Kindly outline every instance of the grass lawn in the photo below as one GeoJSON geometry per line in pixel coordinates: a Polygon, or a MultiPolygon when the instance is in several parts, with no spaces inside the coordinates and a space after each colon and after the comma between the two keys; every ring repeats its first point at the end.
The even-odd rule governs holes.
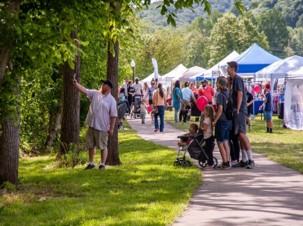
{"type": "MultiPolygon", "coordinates": [[[[172,163],[175,158],[175,151],[143,140],[137,136],[133,130],[119,132],[119,146],[120,156],[123,166],[108,166],[104,172],[96,169],[87,171],[83,170],[85,166],[81,165],[73,169],[69,168],[57,168],[51,167],[56,157],[50,156],[24,158],[20,159],[19,174],[20,181],[18,190],[12,192],[0,191],[0,225],[111,225],[169,225],[184,210],[193,192],[201,183],[201,172],[194,167],[186,168],[175,168],[172,163]]],[[[98,151],[96,161],[101,157],[98,151]]],[[[84,150],[81,155],[88,155],[84,150]]]]}
{"type": "MultiPolygon", "coordinates": [[[[273,130],[273,134],[265,133],[266,130],[265,121],[261,120],[261,116],[257,114],[257,116],[251,123],[252,127],[252,131],[248,131],[248,136],[251,142],[252,150],[256,152],[260,153],[272,160],[283,165],[293,169],[303,174],[303,131],[298,131],[282,128],[282,120],[277,118],[277,116],[273,116],[273,122],[274,126],[273,130]]],[[[166,121],[177,128],[182,129],[180,130],[188,131],[189,123],[175,123],[173,119],[173,111],[166,111],[165,113],[166,121]]]]}

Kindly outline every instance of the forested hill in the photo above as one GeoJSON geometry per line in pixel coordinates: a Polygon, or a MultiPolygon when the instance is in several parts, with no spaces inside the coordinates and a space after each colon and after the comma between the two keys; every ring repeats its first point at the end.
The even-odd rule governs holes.
{"type": "MultiPolygon", "coordinates": [[[[256,15],[264,12],[269,9],[275,8],[282,13],[286,20],[287,25],[291,27],[302,27],[303,23],[303,0],[243,0],[245,7],[250,10],[256,15]]],[[[160,15],[160,8],[156,7],[160,4],[156,2],[147,9],[142,10],[138,13],[138,17],[144,19],[145,21],[152,22],[156,26],[167,26],[166,17],[160,15]]],[[[182,26],[186,24],[190,24],[196,17],[202,15],[206,15],[204,10],[204,6],[196,5],[191,9],[183,9],[176,12],[177,17],[176,20],[178,27],[182,26]]],[[[233,1],[229,0],[208,0],[211,4],[212,8],[211,9],[212,11],[216,10],[224,13],[225,12],[236,11],[232,5],[233,1]]],[[[175,9],[171,8],[168,10],[172,11],[175,9]]]]}
{"type": "Polygon", "coordinates": [[[285,19],[288,26],[293,27],[302,27],[303,23],[303,0],[252,0],[250,6],[256,14],[262,13],[268,9],[274,8],[281,12],[285,19]]]}

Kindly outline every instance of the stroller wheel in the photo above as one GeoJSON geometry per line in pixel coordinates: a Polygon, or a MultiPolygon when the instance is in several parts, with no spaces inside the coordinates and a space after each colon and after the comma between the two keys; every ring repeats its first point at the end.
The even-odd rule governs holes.
{"type": "Polygon", "coordinates": [[[182,166],[185,167],[189,167],[193,164],[188,160],[186,160],[182,162],[182,166]]]}
{"type": "Polygon", "coordinates": [[[202,161],[204,160],[199,160],[199,162],[198,162],[201,167],[204,168],[207,166],[207,160],[202,161]]]}
{"type": "Polygon", "coordinates": [[[178,160],[175,160],[174,162],[174,166],[180,166],[181,164],[182,163],[178,160]]]}

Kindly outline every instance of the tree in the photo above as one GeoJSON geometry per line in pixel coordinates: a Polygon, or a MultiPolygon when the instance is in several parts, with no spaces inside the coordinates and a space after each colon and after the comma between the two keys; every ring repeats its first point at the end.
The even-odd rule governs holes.
{"type": "MultiPolygon", "coordinates": [[[[17,185],[18,177],[18,152],[20,136],[19,131],[20,81],[25,78],[22,76],[28,71],[38,71],[60,65],[64,62],[67,68],[64,78],[66,82],[68,78],[72,76],[74,71],[74,62],[77,62],[76,57],[79,53],[75,44],[75,40],[71,37],[71,33],[77,31],[81,23],[92,23],[96,18],[100,19],[117,17],[116,19],[107,21],[113,25],[118,25],[116,29],[109,32],[111,26],[101,26],[100,29],[105,36],[110,35],[113,43],[122,41],[127,17],[133,13],[130,5],[135,5],[139,7],[152,4],[150,0],[141,1],[139,0],[126,0],[122,2],[123,10],[113,14],[108,14],[104,7],[109,1],[89,1],[80,3],[76,0],[72,1],[68,0],[56,1],[30,0],[26,1],[17,0],[13,1],[0,2],[0,30],[1,34],[0,41],[0,85],[1,97],[0,102],[1,106],[0,113],[0,184],[7,180],[17,185]]],[[[181,9],[185,7],[190,7],[195,3],[199,3],[204,4],[207,11],[211,11],[209,2],[205,0],[185,1],[174,1],[166,0],[161,3],[161,15],[167,15],[168,23],[175,25],[174,12],[166,10],[171,4],[177,9],[181,9]]],[[[112,81],[118,81],[118,73],[115,71],[112,76],[112,81]]],[[[41,73],[40,76],[45,77],[51,76],[53,73],[45,74],[41,73]]],[[[73,94],[75,95],[74,103],[78,104],[77,94],[73,94]]],[[[236,1],[235,5],[241,3],[241,1],[236,1]]],[[[115,53],[112,49],[110,53],[115,53]]],[[[65,129],[65,134],[69,129],[65,129]]]]}
{"type": "Polygon", "coordinates": [[[286,24],[285,20],[281,12],[277,11],[276,9],[272,9],[261,15],[258,20],[258,24],[259,30],[265,34],[269,45],[269,49],[273,54],[283,58],[285,57],[284,49],[287,45],[288,43],[289,35],[286,24]]]}
{"type": "Polygon", "coordinates": [[[165,28],[157,30],[152,34],[147,34],[142,37],[142,45],[138,49],[134,58],[136,62],[136,74],[140,77],[150,74],[154,71],[153,66],[151,62],[151,58],[155,58],[158,62],[159,72],[161,74],[165,74],[184,61],[183,59],[185,59],[184,48],[185,39],[184,34],[177,29],[171,28],[165,28]]]}
{"type": "MultiPolygon", "coordinates": [[[[112,36],[112,39],[108,40],[107,57],[107,75],[108,79],[110,79],[114,85],[112,90],[112,94],[117,101],[118,97],[118,73],[119,51],[119,42],[116,38],[118,37],[112,36]]],[[[107,164],[112,165],[120,165],[121,163],[119,156],[118,145],[118,131],[117,126],[116,127],[115,125],[114,133],[112,137],[109,137],[108,146],[108,155],[107,164]]],[[[120,18],[121,14],[122,3],[114,0],[110,2],[110,10],[113,15],[113,19],[115,19],[120,18]]],[[[112,25],[110,25],[110,30],[112,34],[116,28],[113,23],[108,23],[112,25]]],[[[117,125],[117,121],[116,120],[116,125],[117,125]]]]}
{"type": "Polygon", "coordinates": [[[241,52],[248,48],[252,43],[256,42],[265,48],[269,47],[268,46],[265,35],[259,32],[256,26],[249,19],[245,17],[240,17],[238,18],[234,15],[229,13],[220,18],[219,18],[217,22],[212,29],[210,38],[211,42],[210,47],[210,59],[209,64],[212,65],[221,60],[225,56],[234,50],[241,52]]]}
{"type": "Polygon", "coordinates": [[[287,48],[289,48],[287,52],[288,53],[287,56],[290,56],[295,54],[301,56],[303,55],[303,28],[301,27],[293,29],[289,28],[289,31],[291,39],[289,40],[289,44],[287,48]]]}

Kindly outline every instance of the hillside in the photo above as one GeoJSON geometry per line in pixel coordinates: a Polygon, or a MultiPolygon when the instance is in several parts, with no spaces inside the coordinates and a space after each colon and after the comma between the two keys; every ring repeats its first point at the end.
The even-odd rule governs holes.
{"type": "MultiPolygon", "coordinates": [[[[286,20],[287,25],[291,27],[301,26],[303,23],[303,0],[291,0],[293,1],[285,0],[244,0],[244,4],[246,8],[250,10],[256,15],[266,12],[266,10],[274,8],[278,9],[282,13],[286,20]]],[[[194,7],[175,11],[175,10],[173,7],[169,7],[169,11],[174,11],[178,17],[176,18],[177,28],[191,23],[197,16],[208,14],[204,11],[204,7],[200,5],[195,5],[194,7]]],[[[157,27],[160,26],[167,26],[166,17],[160,15],[160,8],[156,8],[159,6],[159,3],[155,2],[147,9],[138,12],[138,17],[144,20],[153,24],[157,27]]],[[[211,11],[217,10],[223,13],[232,11],[236,12],[233,7],[232,4],[233,1],[227,0],[209,0],[212,6],[211,11]]]]}

